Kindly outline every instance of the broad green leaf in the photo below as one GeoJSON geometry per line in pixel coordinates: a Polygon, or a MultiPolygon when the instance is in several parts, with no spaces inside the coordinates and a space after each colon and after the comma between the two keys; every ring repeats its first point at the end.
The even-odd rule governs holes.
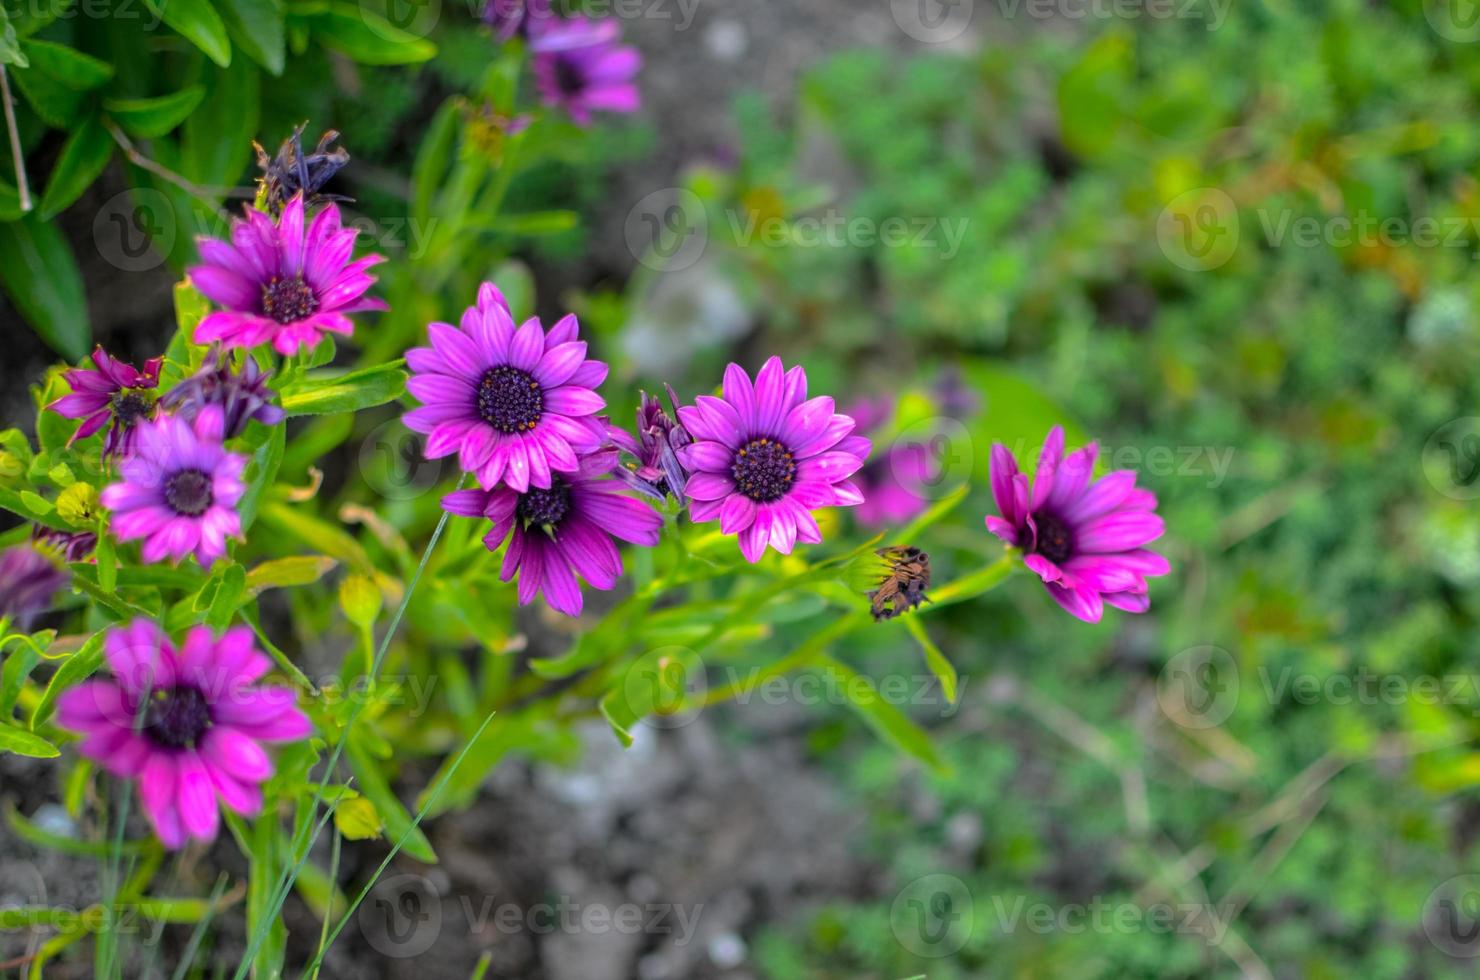
{"type": "Polygon", "coordinates": [[[205,621],[216,633],[226,629],[243,601],[246,587],[246,571],[240,564],[231,563],[222,574],[219,585],[213,598],[205,621]]]}
{"type": "Polygon", "coordinates": [[[248,530],[256,517],[259,502],[279,471],[286,445],[286,429],[285,425],[263,426],[253,421],[248,430],[248,440],[261,440],[253,450],[245,475],[248,484],[245,492],[237,504],[244,534],[248,530]]]}
{"type": "Polygon", "coordinates": [[[209,74],[205,81],[207,92],[205,100],[186,120],[180,130],[180,152],[177,169],[191,179],[209,186],[229,186],[237,183],[250,164],[252,157],[251,141],[257,136],[260,113],[261,72],[248,59],[238,59],[228,70],[209,74]]]}
{"type": "Polygon", "coordinates": [[[411,215],[421,226],[427,226],[431,213],[431,202],[445,181],[450,160],[456,144],[461,116],[457,99],[447,99],[438,110],[420,141],[413,166],[412,177],[413,194],[411,215]]]}
{"type": "Polygon", "coordinates": [[[33,214],[17,221],[0,224],[0,285],[15,306],[44,342],[63,357],[76,362],[85,356],[91,344],[91,331],[81,276],[70,248],[59,228],[33,214]]]}
{"type": "Polygon", "coordinates": [[[368,752],[360,740],[360,733],[351,731],[348,735],[346,755],[361,792],[372,803],[382,819],[387,834],[396,840],[407,834],[404,850],[414,858],[425,863],[436,863],[436,855],[425,835],[418,827],[413,827],[412,816],[394,793],[383,775],[380,761],[368,752]]]}
{"type": "Polygon", "coordinates": [[[83,122],[69,137],[51,174],[39,207],[40,218],[50,220],[76,201],[101,173],[111,158],[114,148],[114,141],[98,117],[94,115],[83,122]]]}
{"type": "Polygon", "coordinates": [[[324,520],[304,509],[279,500],[268,500],[262,506],[261,519],[263,524],[285,535],[285,540],[309,547],[343,561],[363,574],[374,575],[375,569],[368,554],[355,538],[340,527],[324,520]]]}
{"type": "Polygon", "coordinates": [[[227,68],[231,62],[231,48],[225,25],[221,18],[208,0],[143,0],[153,13],[195,45],[220,67],[227,68]]]}
{"type": "Polygon", "coordinates": [[[320,555],[310,556],[297,556],[264,561],[249,571],[246,578],[246,586],[249,594],[255,595],[268,589],[294,587],[313,584],[324,578],[338,563],[335,559],[320,555]]]}
{"type": "Polygon", "coordinates": [[[577,227],[579,223],[579,216],[575,211],[557,210],[550,211],[508,215],[500,215],[487,224],[475,225],[492,232],[513,235],[535,236],[560,233],[577,227]]]}
{"type": "Polygon", "coordinates": [[[179,126],[200,103],[205,95],[205,89],[199,85],[193,85],[172,94],[153,98],[135,99],[105,99],[103,108],[129,135],[142,139],[156,138],[167,134],[179,126]]]}
{"type": "Polygon", "coordinates": [[[277,0],[220,0],[217,9],[226,25],[231,38],[240,49],[274,76],[281,75],[285,60],[285,37],[282,4],[277,0]]]}
{"type": "Polygon", "coordinates": [[[21,48],[30,62],[32,70],[43,72],[66,87],[79,91],[87,91],[98,88],[114,77],[114,67],[108,63],[64,45],[48,41],[29,39],[21,43],[21,48]]]}
{"type": "Polygon", "coordinates": [[[35,758],[53,758],[60,755],[60,751],[50,741],[9,723],[0,722],[0,750],[35,758]]]}
{"type": "Polygon", "coordinates": [[[425,39],[404,31],[362,5],[338,2],[330,4],[326,11],[312,20],[313,33],[327,46],[339,50],[357,62],[372,65],[395,65],[416,63],[428,60],[436,54],[436,46],[425,39]]]}
{"type": "Polygon", "coordinates": [[[356,411],[393,401],[404,392],[407,375],[397,363],[374,366],[327,379],[307,379],[283,391],[282,405],[288,416],[329,414],[356,411]]]}
{"type": "Polygon", "coordinates": [[[33,731],[48,720],[54,708],[56,700],[62,692],[87,679],[101,667],[104,659],[104,642],[105,634],[100,632],[91,637],[84,645],[62,663],[53,675],[32,714],[29,726],[33,731]]]}
{"type": "Polygon", "coordinates": [[[25,214],[21,207],[19,193],[17,186],[0,179],[0,222],[5,222],[17,220],[25,214]]]}

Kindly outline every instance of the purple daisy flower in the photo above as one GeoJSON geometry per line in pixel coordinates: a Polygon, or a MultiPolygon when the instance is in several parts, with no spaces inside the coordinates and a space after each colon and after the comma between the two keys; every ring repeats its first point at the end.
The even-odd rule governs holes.
{"type": "Polygon", "coordinates": [[[202,237],[198,242],[202,263],[186,270],[191,283],[206,297],[224,309],[207,314],[195,328],[193,339],[198,345],[220,340],[227,347],[252,347],[269,342],[284,356],[318,345],[325,331],[350,336],[354,327],[348,313],[387,309],[383,301],[363,296],[376,279],[365,270],[384,259],[377,254],[350,261],[358,230],[342,228],[338,205],[328,203],[305,229],[304,201],[300,193],[287,203],[277,224],[263,212],[248,207],[245,220],[233,221],[230,242],[202,237]]]}
{"type": "Polygon", "coordinates": [[[213,348],[197,373],[181,381],[162,397],[161,404],[192,423],[207,405],[215,405],[222,411],[224,422],[223,438],[230,440],[244,431],[249,421],[254,419],[267,426],[275,425],[285,417],[284,410],[272,404],[273,393],[267,385],[272,372],[264,372],[251,356],[246,357],[239,372],[232,372],[229,356],[224,356],[219,349],[213,348]]]}
{"type": "Polygon", "coordinates": [[[219,828],[219,803],[248,818],[262,810],[261,783],[273,774],[273,763],[260,743],[300,741],[311,733],[311,722],[298,708],[291,688],[258,685],[272,664],[256,647],[250,627],[235,626],[216,639],[206,625],[193,627],[178,650],[154,622],[142,619],[107,632],[104,650],[113,678],[90,680],[66,691],[58,700],[58,724],[83,735],[78,751],[118,777],[137,779],[142,807],[161,842],[175,850],[191,839],[212,841],[219,828]]]}
{"type": "Polygon", "coordinates": [[[483,540],[490,552],[509,539],[499,577],[506,582],[518,575],[518,599],[523,606],[541,592],[552,609],[573,617],[582,612],[583,600],[576,575],[597,591],[611,590],[624,569],[614,538],[649,547],[658,544],[663,518],[644,503],[624,493],[624,484],[609,475],[617,463],[617,450],[609,449],[583,457],[576,472],[554,474],[551,487],[517,492],[506,486],[491,491],[478,489],[456,491],[443,498],[442,508],[456,515],[489,518],[494,524],[483,540]]]}
{"type": "MultiPolygon", "coordinates": [[[[892,445],[880,458],[869,462],[854,476],[854,482],[864,498],[854,513],[855,519],[865,527],[883,527],[905,522],[922,512],[927,507],[927,501],[909,489],[909,485],[922,486],[929,475],[927,452],[923,444],[892,445]]],[[[866,398],[850,404],[847,414],[855,419],[856,431],[861,435],[870,435],[883,425],[893,413],[893,401],[887,398],[873,399],[866,398]]]]}
{"type": "Polygon", "coordinates": [[[245,489],[242,477],[247,458],[222,447],[223,413],[217,405],[203,408],[192,424],[177,416],[165,415],[140,427],[136,454],[120,465],[123,481],[106,486],[100,496],[102,504],[114,512],[110,528],[119,540],[144,539],[142,557],[145,562],[158,562],[167,557],[177,563],[193,551],[202,568],[225,555],[225,537],[240,535],[240,520],[235,508],[245,489]]]}
{"type": "Polygon", "coordinates": [[[691,518],[698,523],[719,518],[722,533],[739,535],[740,550],[749,562],[759,561],[768,545],[788,555],[796,541],[819,543],[822,537],[810,511],[821,507],[858,505],[865,498],[849,478],[863,466],[872,446],[866,437],[850,435],[856,424],[851,417],[834,413],[834,400],[826,395],[807,400],[807,378],[800,365],[786,372],[779,357],[772,357],[764,364],[753,382],[739,364],[730,364],[724,374],[723,397],[699,396],[695,405],[678,409],[680,421],[696,441],[678,451],[679,459],[690,472],[687,484],[691,518]]]}
{"type": "Polygon", "coordinates": [[[55,566],[52,561],[29,545],[20,545],[0,552],[0,620],[9,620],[19,630],[26,631],[35,617],[48,609],[54,594],[68,582],[67,573],[55,566]]]}
{"type": "Polygon", "coordinates": [[[589,125],[594,111],[633,113],[640,107],[641,97],[634,80],[643,62],[637,49],[620,45],[620,26],[615,20],[574,17],[567,19],[547,19],[533,21],[530,48],[533,53],[533,72],[542,100],[546,105],[561,107],[578,125],[589,125]]]}
{"type": "Polygon", "coordinates": [[[1149,609],[1146,577],[1169,574],[1170,566],[1165,557],[1142,547],[1162,535],[1165,522],[1154,512],[1158,501],[1151,491],[1135,487],[1135,471],[1115,471],[1091,483],[1098,450],[1095,442],[1065,457],[1063,428],[1055,425],[1046,439],[1033,480],[1019,472],[1015,456],[1002,444],[993,444],[990,465],[991,487],[1000,516],[986,516],[986,527],[1004,542],[1023,551],[1025,564],[1041,578],[1050,595],[1069,613],[1086,622],[1100,621],[1104,603],[1135,614],[1149,609]]]}
{"type": "Polygon", "coordinates": [[[431,460],[458,453],[461,469],[474,474],[485,491],[493,489],[501,480],[517,491],[552,487],[552,473],[576,471],[579,456],[598,450],[606,440],[605,428],[594,415],[606,404],[594,389],[603,382],[609,369],[603,362],[586,359],[587,344],[577,339],[578,322],[568,314],[546,332],[534,317],[516,328],[502,294],[490,283],[483,284],[476,306],[466,309],[458,328],[440,322],[428,325],[432,347],[410,349],[405,357],[412,373],[407,390],[424,404],[403,416],[408,428],[428,435],[425,453],[431,460]]]}
{"type": "Polygon", "coordinates": [[[135,425],[154,414],[156,402],[154,390],[158,385],[162,357],[147,360],[142,371],[109,355],[99,346],[91,356],[95,368],[70,369],[63,373],[73,392],[48,404],[46,408],[68,418],[84,420],[69,441],[69,445],[98,431],[112,419],[113,424],[105,437],[104,454],[112,456],[126,455],[132,452],[135,425]]]}

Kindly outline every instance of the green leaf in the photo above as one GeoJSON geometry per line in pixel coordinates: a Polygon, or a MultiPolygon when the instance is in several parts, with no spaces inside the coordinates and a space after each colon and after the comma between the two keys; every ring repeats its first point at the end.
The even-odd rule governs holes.
{"type": "Polygon", "coordinates": [[[8,751],[20,755],[36,758],[53,758],[59,756],[60,752],[51,742],[23,729],[8,723],[0,723],[0,751],[8,751]]]}
{"type": "Polygon", "coordinates": [[[64,691],[87,679],[101,667],[104,659],[103,647],[105,634],[100,632],[91,637],[71,656],[65,660],[53,675],[31,716],[30,727],[33,731],[49,719],[57,698],[64,691]]]}
{"type": "Polygon", "coordinates": [[[221,578],[220,583],[212,600],[205,620],[207,625],[217,632],[224,630],[229,624],[242,602],[246,587],[246,570],[239,564],[233,563],[227,567],[221,578]]]}
{"type": "Polygon", "coordinates": [[[0,285],[22,315],[45,343],[68,360],[77,361],[86,355],[91,345],[91,331],[81,276],[69,246],[58,227],[32,214],[18,221],[0,224],[0,285]]]}
{"type": "Polygon", "coordinates": [[[231,48],[225,25],[208,0],[144,0],[147,7],[167,24],[193,43],[221,68],[228,68],[231,63],[231,48]]]}
{"type": "Polygon", "coordinates": [[[334,820],[337,829],[342,836],[350,840],[380,839],[383,824],[373,803],[363,797],[356,796],[341,801],[335,805],[334,820]]]}
{"type": "Polygon", "coordinates": [[[88,91],[98,88],[113,78],[115,72],[111,64],[61,44],[40,40],[30,39],[22,42],[21,47],[34,70],[42,72],[66,87],[79,91],[88,91]]]}
{"type": "Polygon", "coordinates": [[[513,235],[534,236],[560,233],[577,227],[579,223],[579,216],[576,212],[567,210],[550,211],[508,215],[499,215],[490,222],[474,225],[492,232],[513,235]]]}
{"type": "Polygon", "coordinates": [[[135,99],[104,99],[104,109],[130,135],[143,140],[163,136],[179,126],[200,103],[205,95],[204,86],[193,85],[172,94],[153,98],[135,99]]]}
{"type": "Polygon", "coordinates": [[[442,104],[420,141],[413,166],[412,176],[413,194],[411,215],[422,226],[427,225],[431,212],[431,203],[438,189],[443,185],[459,130],[460,113],[456,99],[449,99],[442,104]]]}
{"type": "Polygon", "coordinates": [[[286,428],[283,424],[266,427],[254,422],[249,429],[249,438],[259,438],[263,441],[252,450],[251,459],[245,474],[248,484],[247,489],[238,503],[238,509],[244,534],[255,520],[258,506],[263,494],[279,472],[286,445],[286,428]]]}
{"type": "Polygon", "coordinates": [[[0,65],[11,65],[22,68],[28,65],[28,59],[19,46],[17,32],[6,10],[0,5],[0,65]]]}
{"type": "Polygon", "coordinates": [[[436,863],[436,855],[425,835],[419,828],[415,827],[411,816],[384,778],[379,761],[366,750],[359,734],[353,731],[348,734],[346,754],[363,796],[371,802],[382,819],[386,832],[393,838],[406,837],[405,851],[414,858],[425,863],[436,863]]]}
{"type": "Polygon", "coordinates": [[[282,4],[277,0],[220,0],[217,6],[232,39],[247,55],[275,76],[282,74],[285,61],[285,37],[282,4]]]}
{"type": "Polygon", "coordinates": [[[925,655],[927,665],[942,685],[942,691],[949,702],[956,703],[958,686],[958,676],[954,667],[931,639],[918,617],[906,615],[903,619],[906,628],[920,645],[925,655]]]}
{"type": "Polygon", "coordinates": [[[296,556],[265,561],[250,570],[246,578],[246,586],[249,593],[255,595],[268,589],[294,587],[315,584],[324,578],[338,563],[335,559],[320,555],[307,556],[296,556]]]}
{"type": "Polygon", "coordinates": [[[312,20],[313,31],[325,45],[340,51],[360,63],[372,65],[395,65],[417,63],[428,60],[436,54],[436,46],[425,39],[401,30],[379,15],[363,7],[345,3],[331,3],[327,11],[312,20]]]}
{"type": "Polygon", "coordinates": [[[204,101],[186,120],[180,131],[180,156],[177,169],[190,179],[209,186],[228,186],[236,184],[251,162],[252,156],[251,140],[257,135],[261,104],[261,73],[248,59],[238,59],[228,71],[210,73],[206,79],[207,95],[204,101]]]}
{"type": "Polygon", "coordinates": [[[896,706],[888,702],[873,685],[872,681],[836,660],[824,655],[818,659],[819,669],[830,675],[828,689],[842,691],[847,699],[847,704],[885,741],[926,765],[939,774],[948,774],[951,769],[940,755],[926,733],[916,725],[896,706]]]}
{"type": "Polygon", "coordinates": [[[404,392],[407,376],[397,362],[363,369],[328,379],[308,379],[284,390],[282,397],[283,408],[289,416],[329,414],[356,411],[393,401],[404,392]]]}
{"type": "Polygon", "coordinates": [[[101,173],[111,158],[115,142],[96,115],[83,122],[69,137],[51,174],[39,208],[40,218],[50,220],[76,201],[101,173]]]}

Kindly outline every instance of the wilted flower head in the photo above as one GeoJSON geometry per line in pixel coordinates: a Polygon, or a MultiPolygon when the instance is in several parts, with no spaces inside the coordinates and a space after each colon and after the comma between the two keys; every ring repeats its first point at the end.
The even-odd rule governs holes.
{"type": "Polygon", "coordinates": [[[27,630],[35,616],[47,610],[55,593],[67,583],[67,574],[46,557],[29,545],[22,544],[0,552],[0,619],[9,619],[21,631],[27,630]]]}
{"type": "MultiPolygon", "coordinates": [[[[636,415],[637,440],[633,439],[621,430],[615,430],[614,439],[620,447],[636,457],[637,463],[631,468],[621,467],[615,471],[634,488],[661,501],[670,493],[680,500],[684,497],[687,474],[676,452],[693,441],[681,424],[665,410],[660,399],[642,391],[636,415]]],[[[670,404],[676,414],[678,410],[677,398],[671,386],[665,384],[670,404]]]]}
{"type": "Polygon", "coordinates": [[[384,259],[373,254],[351,262],[357,229],[341,227],[339,208],[331,202],[319,212],[305,230],[305,203],[300,193],[289,200],[276,224],[265,213],[248,207],[245,218],[233,222],[230,242],[202,237],[198,242],[202,263],[186,270],[191,282],[206,297],[224,309],[208,313],[195,328],[193,340],[200,345],[220,340],[227,348],[252,347],[269,342],[284,356],[317,345],[326,331],[348,336],[354,331],[349,313],[387,309],[383,301],[363,296],[376,279],[365,270],[384,259]]]}
{"type": "Polygon", "coordinates": [[[878,564],[874,568],[876,587],[867,593],[875,622],[891,619],[929,600],[925,592],[931,584],[931,568],[928,554],[913,546],[894,546],[875,550],[878,564]]]}
{"type": "Polygon", "coordinates": [[[201,567],[207,567],[225,554],[225,539],[242,532],[236,505],[246,489],[241,478],[247,459],[222,447],[223,417],[220,407],[212,405],[202,409],[192,424],[179,416],[165,415],[140,427],[137,452],[120,466],[123,481],[109,485],[101,494],[101,503],[114,512],[109,526],[118,540],[144,539],[141,556],[146,563],[168,558],[177,563],[193,551],[201,567]]]}
{"type": "Polygon", "coordinates": [[[537,86],[544,104],[563,108],[574,121],[583,126],[591,124],[593,111],[631,113],[639,109],[641,98],[634,79],[641,66],[641,56],[635,48],[620,46],[620,26],[614,19],[567,18],[533,20],[530,47],[533,54],[533,69],[537,86]]]}
{"type": "Polygon", "coordinates": [[[33,527],[32,540],[35,546],[42,551],[54,554],[66,562],[82,561],[90,556],[95,549],[97,541],[96,533],[90,531],[78,532],[69,532],[43,526],[38,524],[33,527]]]}
{"type": "Polygon", "coordinates": [[[64,692],[58,702],[58,723],[84,735],[78,751],[118,777],[137,778],[142,809],[162,843],[175,850],[190,839],[213,840],[219,828],[219,803],[242,816],[253,817],[262,809],[261,783],[273,774],[273,763],[260,743],[299,741],[312,733],[309,719],[298,709],[292,689],[257,684],[270,671],[271,661],[257,649],[251,628],[237,625],[216,639],[206,625],[193,627],[178,650],[153,621],[141,620],[108,631],[103,648],[113,678],[89,680],[64,692]]]}
{"type": "Polygon", "coordinates": [[[258,180],[259,188],[255,206],[273,216],[279,215],[290,200],[301,191],[310,212],[324,203],[350,200],[338,195],[325,195],[317,193],[351,158],[344,148],[330,146],[340,137],[337,131],[329,130],[322,134],[313,152],[304,154],[301,138],[306,122],[295,127],[291,135],[282,142],[275,156],[270,158],[262,146],[254,141],[258,167],[264,172],[258,180]]]}
{"type": "Polygon", "coordinates": [[[413,373],[406,388],[424,404],[403,416],[408,428],[429,435],[425,449],[428,459],[457,453],[462,470],[475,474],[485,491],[503,482],[516,491],[552,487],[552,473],[576,471],[579,456],[597,450],[608,436],[595,414],[606,404],[594,389],[604,381],[608,370],[603,362],[586,359],[587,344],[578,340],[578,322],[569,314],[546,331],[535,317],[516,327],[502,294],[489,282],[480,289],[477,305],[466,309],[458,327],[434,322],[428,328],[432,347],[410,349],[405,357],[413,373]]]}
{"type": "Polygon", "coordinates": [[[483,20],[490,25],[497,41],[505,42],[516,36],[528,37],[533,29],[531,22],[554,17],[548,0],[486,0],[483,12],[483,20]]]}
{"type": "Polygon", "coordinates": [[[1093,443],[1065,457],[1063,428],[1055,425],[1044,444],[1033,481],[1019,471],[1014,455],[1002,444],[993,444],[990,464],[992,493],[1001,516],[986,516],[987,528],[1006,543],[1022,550],[1026,566],[1039,575],[1050,595],[1067,611],[1085,622],[1099,622],[1105,604],[1139,614],[1149,608],[1146,578],[1168,574],[1170,567],[1165,557],[1142,547],[1164,533],[1164,522],[1155,512],[1157,501],[1153,492],[1135,487],[1135,471],[1115,471],[1091,483],[1098,447],[1093,443]]]}
{"type": "Polygon", "coordinates": [[[864,498],[849,478],[862,467],[872,447],[868,439],[850,434],[856,425],[850,416],[835,414],[833,398],[824,395],[807,400],[807,378],[800,365],[786,372],[778,356],[766,361],[753,382],[741,366],[731,363],[724,374],[723,397],[699,396],[695,405],[679,408],[679,418],[695,441],[677,452],[680,460],[690,473],[687,483],[691,518],[697,522],[719,519],[722,533],[739,535],[740,550],[749,562],[759,561],[768,546],[789,555],[796,541],[818,543],[822,535],[810,511],[821,507],[858,505],[864,498]]]}
{"type": "Polygon", "coordinates": [[[644,503],[623,493],[624,485],[609,476],[617,461],[617,450],[608,449],[582,457],[577,471],[554,474],[549,488],[531,487],[520,493],[505,485],[491,491],[478,489],[457,491],[442,499],[443,510],[463,516],[489,518],[493,523],[483,542],[491,552],[510,539],[500,574],[503,582],[518,577],[518,599],[522,606],[542,592],[551,608],[570,616],[579,615],[584,604],[576,576],[596,590],[610,590],[624,569],[613,538],[647,546],[657,545],[663,518],[644,503]]]}
{"type": "Polygon", "coordinates": [[[95,368],[70,369],[63,373],[73,392],[48,404],[46,408],[69,418],[84,420],[69,441],[69,445],[77,440],[94,434],[111,420],[113,424],[105,438],[104,453],[108,455],[127,455],[132,449],[136,424],[154,414],[162,357],[147,360],[142,371],[109,355],[99,346],[91,356],[95,368]]]}
{"type": "Polygon", "coordinates": [[[269,427],[283,420],[285,414],[282,409],[272,404],[273,393],[267,385],[272,372],[263,372],[251,355],[245,357],[240,371],[232,371],[229,357],[216,348],[211,350],[198,372],[181,381],[162,397],[161,404],[192,423],[207,405],[220,407],[224,422],[223,438],[230,439],[240,434],[252,418],[269,427]]]}

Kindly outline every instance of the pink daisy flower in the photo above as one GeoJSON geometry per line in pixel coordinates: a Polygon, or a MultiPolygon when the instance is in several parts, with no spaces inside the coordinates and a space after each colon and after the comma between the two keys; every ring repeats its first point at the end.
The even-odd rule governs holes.
{"type": "Polygon", "coordinates": [[[493,523],[483,542],[491,552],[509,540],[500,575],[505,583],[517,575],[519,603],[525,605],[541,592],[551,607],[569,616],[579,616],[584,604],[576,576],[596,590],[611,590],[624,570],[614,538],[649,547],[658,544],[663,518],[644,503],[623,493],[626,485],[610,476],[617,463],[617,450],[610,449],[583,457],[576,472],[554,474],[550,488],[530,488],[522,493],[505,486],[491,491],[478,489],[457,491],[443,498],[442,507],[455,515],[489,518],[493,523]]]}
{"type": "Polygon", "coordinates": [[[230,243],[206,237],[197,241],[202,263],[186,270],[191,282],[206,297],[224,309],[207,314],[195,328],[194,343],[205,344],[219,340],[227,347],[252,347],[269,342],[283,356],[317,345],[326,331],[348,336],[354,329],[349,313],[387,309],[383,301],[363,296],[376,279],[365,270],[384,259],[377,254],[350,261],[358,230],[342,228],[338,206],[329,202],[312,220],[305,232],[305,206],[300,193],[286,204],[277,223],[264,213],[248,207],[245,218],[233,221],[230,243]]]}
{"type": "Polygon", "coordinates": [[[1049,594],[1069,613],[1086,622],[1099,622],[1105,603],[1135,614],[1149,609],[1146,578],[1170,573],[1166,558],[1143,547],[1164,533],[1164,520],[1154,512],[1158,502],[1151,491],[1136,487],[1133,470],[1114,471],[1091,483],[1098,447],[1093,443],[1065,457],[1063,428],[1055,425],[1046,439],[1033,480],[1019,472],[1014,455],[1001,443],[993,444],[990,465],[991,487],[1000,516],[986,516],[986,527],[1004,542],[1023,551],[1025,565],[1041,577],[1049,594]]]}
{"type": "Polygon", "coordinates": [[[759,561],[768,546],[789,555],[795,542],[818,543],[822,537],[810,510],[830,506],[852,506],[863,502],[863,495],[848,478],[863,466],[872,446],[867,438],[850,435],[856,424],[851,417],[834,413],[834,400],[826,395],[807,400],[807,378],[800,365],[786,372],[779,357],[768,359],[754,380],[737,364],[731,363],[725,371],[721,398],[699,395],[695,405],[679,408],[679,418],[694,442],[678,450],[679,461],[690,471],[686,486],[692,520],[701,522],[719,519],[722,533],[739,535],[740,550],[749,562],[759,561]]]}
{"type": "Polygon", "coordinates": [[[606,403],[595,391],[609,371],[603,362],[586,359],[587,344],[577,339],[578,325],[574,315],[565,316],[546,332],[535,317],[516,328],[502,294],[489,282],[480,289],[478,304],[465,310],[459,328],[439,322],[428,325],[432,347],[409,349],[406,360],[413,373],[406,387],[424,405],[405,414],[405,425],[428,436],[424,454],[431,459],[458,453],[461,469],[474,474],[485,491],[503,482],[516,491],[552,487],[553,473],[577,471],[579,456],[598,450],[606,440],[606,428],[595,415],[606,403]]]}
{"type": "Polygon", "coordinates": [[[105,437],[104,454],[112,456],[126,455],[132,451],[136,423],[151,416],[156,409],[156,394],[163,358],[146,360],[142,372],[126,362],[113,358],[99,346],[91,356],[95,369],[70,369],[63,373],[73,392],[49,403],[46,408],[68,418],[84,420],[69,440],[69,445],[98,431],[111,420],[113,424],[105,437]]]}
{"type": "Polygon", "coordinates": [[[240,815],[252,817],[262,809],[261,783],[273,774],[273,763],[260,743],[300,741],[311,733],[310,720],[298,709],[292,689],[257,685],[272,664],[256,647],[250,627],[229,628],[218,640],[205,625],[193,627],[178,650],[154,622],[142,619],[107,632],[104,650],[113,678],[89,680],[63,693],[58,701],[58,724],[83,735],[78,751],[121,779],[137,779],[142,808],[162,843],[176,850],[190,839],[213,840],[219,828],[219,802],[240,815]]]}
{"type": "Polygon", "coordinates": [[[633,113],[640,107],[641,97],[634,80],[643,62],[637,49],[620,45],[620,26],[615,20],[573,17],[566,19],[544,18],[530,21],[532,61],[536,84],[544,104],[563,108],[573,121],[582,126],[590,125],[594,112],[633,113]]]}
{"type": "Polygon", "coordinates": [[[119,541],[143,539],[142,560],[151,563],[168,558],[177,563],[193,551],[202,568],[225,555],[225,538],[240,535],[240,520],[235,508],[244,492],[243,473],[247,457],[225,450],[222,444],[223,415],[219,406],[212,405],[202,408],[192,424],[177,416],[166,415],[139,426],[137,452],[119,466],[123,481],[106,486],[99,497],[103,505],[114,512],[109,525],[119,541]]]}

